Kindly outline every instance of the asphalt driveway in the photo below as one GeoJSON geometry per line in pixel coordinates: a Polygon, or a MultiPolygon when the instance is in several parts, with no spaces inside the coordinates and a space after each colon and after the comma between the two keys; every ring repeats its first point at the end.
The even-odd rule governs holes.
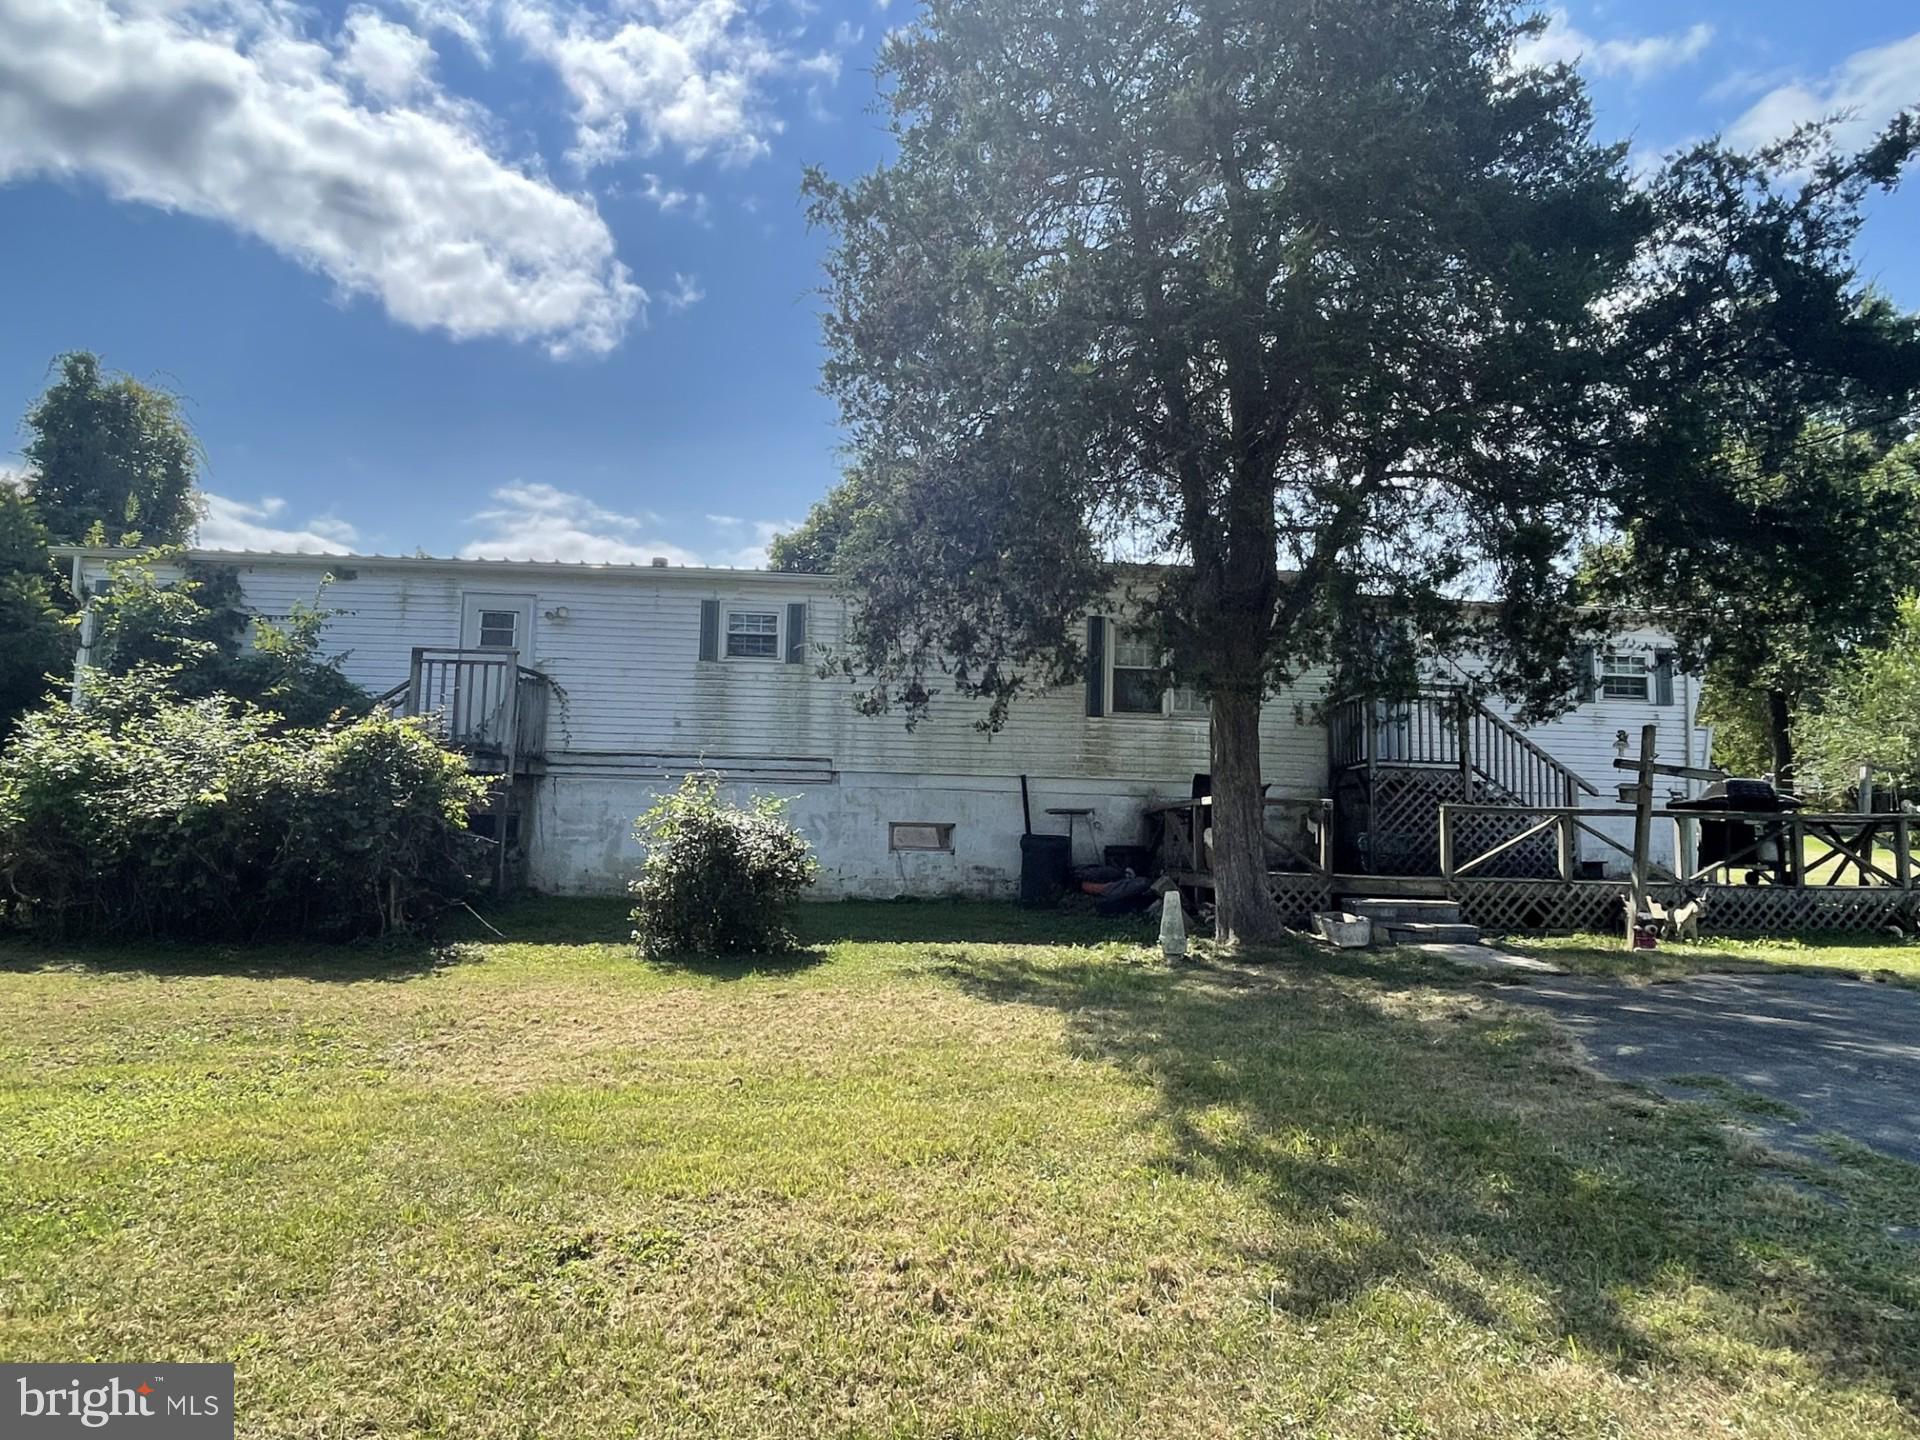
{"type": "Polygon", "coordinates": [[[1613,1079],[1645,1085],[1676,1098],[1702,1099],[1702,1087],[1672,1083],[1673,1077],[1710,1075],[1799,1111],[1801,1120],[1763,1113],[1741,1116],[1775,1145],[1802,1153],[1817,1153],[1817,1137],[1834,1131],[1904,1160],[1920,1163],[1920,989],[1796,974],[1729,974],[1637,986],[1602,980],[1552,976],[1500,990],[1501,999],[1545,1010],[1577,1036],[1594,1067],[1613,1079]]]}

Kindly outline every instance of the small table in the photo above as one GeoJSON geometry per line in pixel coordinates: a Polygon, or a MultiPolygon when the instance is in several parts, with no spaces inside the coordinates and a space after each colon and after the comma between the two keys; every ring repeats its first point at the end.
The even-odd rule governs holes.
{"type": "MultiPolygon", "coordinates": [[[[1082,818],[1087,821],[1087,831],[1090,844],[1095,840],[1092,818],[1096,812],[1093,807],[1061,807],[1045,809],[1044,814],[1065,818],[1068,826],[1069,852],[1070,863],[1079,863],[1073,859],[1076,847],[1076,825],[1082,818]]],[[[1096,850],[1094,862],[1098,861],[1099,857],[1096,850]]]]}

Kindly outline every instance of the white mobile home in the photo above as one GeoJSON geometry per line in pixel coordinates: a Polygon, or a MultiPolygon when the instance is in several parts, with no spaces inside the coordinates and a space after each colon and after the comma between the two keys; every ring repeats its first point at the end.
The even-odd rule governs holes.
{"type": "MultiPolygon", "coordinates": [[[[519,875],[535,889],[563,893],[618,892],[638,859],[630,824],[655,795],[694,767],[719,770],[736,787],[793,797],[792,813],[819,853],[823,895],[1012,895],[1018,883],[1023,816],[1020,776],[1027,776],[1035,829],[1074,831],[1080,858],[1145,839],[1145,812],[1156,802],[1187,799],[1209,760],[1205,713],[1179,693],[1163,695],[1140,674],[1154,663],[1110,617],[1088,617],[1107,643],[1089,683],[1029,698],[996,736],[975,728],[976,708],[947,695],[918,727],[856,713],[848,683],[818,675],[819,648],[840,636],[846,604],[826,577],[702,568],[387,557],[194,552],[196,562],[233,568],[253,614],[284,617],[298,601],[328,609],[327,643],[355,682],[408,708],[436,714],[513,779],[512,845],[519,875]]],[[[1615,759],[1654,722],[1665,758],[1704,765],[1709,737],[1694,726],[1696,681],[1675,672],[1656,632],[1637,631],[1595,655],[1591,698],[1560,719],[1522,732],[1491,711],[1475,711],[1465,760],[1447,718],[1462,713],[1442,695],[1390,709],[1337,707],[1322,721],[1318,685],[1274,698],[1263,722],[1264,773],[1274,796],[1335,799],[1335,852],[1344,871],[1432,874],[1431,839],[1393,846],[1388,831],[1424,805],[1426,837],[1439,799],[1615,805],[1615,759]],[[1463,774],[1469,791],[1446,793],[1444,777],[1463,774]]],[[[103,583],[116,550],[68,549],[79,594],[103,583]]],[[[1604,845],[1586,859],[1590,871],[1620,872],[1625,857],[1604,845]]]]}

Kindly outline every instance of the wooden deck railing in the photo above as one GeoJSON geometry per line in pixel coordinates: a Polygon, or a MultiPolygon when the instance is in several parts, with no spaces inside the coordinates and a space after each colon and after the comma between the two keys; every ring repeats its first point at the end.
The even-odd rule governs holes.
{"type": "MultiPolygon", "coordinates": [[[[1856,885],[1916,889],[1915,816],[1907,813],[1839,813],[1714,811],[1654,809],[1650,819],[1674,824],[1676,868],[1650,864],[1649,879],[1669,885],[1733,884],[1747,872],[1771,872],[1775,882],[1798,888],[1842,885],[1851,871],[1856,885]],[[1740,849],[1703,864],[1693,862],[1686,837],[1696,828],[1716,821],[1750,827],[1753,839],[1740,849]],[[1809,860],[1809,840],[1822,849],[1809,860]]],[[[1633,808],[1594,808],[1447,803],[1440,807],[1440,863],[1443,878],[1492,877],[1491,863],[1529,840],[1550,834],[1555,838],[1560,880],[1575,880],[1580,838],[1591,838],[1632,862],[1632,847],[1597,827],[1596,821],[1636,819],[1633,808]],[[1461,830],[1471,821],[1492,819],[1504,822],[1498,840],[1471,854],[1462,854],[1461,830]]]]}
{"type": "Polygon", "coordinates": [[[1510,722],[1456,687],[1428,687],[1407,698],[1388,700],[1354,696],[1336,703],[1329,713],[1329,757],[1333,772],[1368,765],[1460,770],[1467,781],[1476,777],[1502,798],[1519,805],[1577,805],[1580,794],[1599,796],[1598,788],[1533,741],[1510,722]]]}
{"type": "Polygon", "coordinates": [[[428,716],[430,731],[447,746],[498,761],[510,772],[544,755],[552,682],[537,670],[518,664],[518,652],[440,647],[414,647],[409,679],[377,699],[398,714],[428,716]]]}
{"type": "MultiPolygon", "coordinates": [[[[1267,821],[1263,828],[1264,839],[1303,872],[1329,878],[1332,874],[1332,800],[1266,797],[1267,821]],[[1302,829],[1290,834],[1277,832],[1272,819],[1275,815],[1297,817],[1303,821],[1302,829]]],[[[1204,838],[1211,821],[1212,796],[1161,802],[1145,807],[1144,814],[1163,816],[1168,827],[1164,851],[1173,859],[1187,863],[1174,866],[1177,879],[1184,885],[1211,884],[1211,868],[1204,838]]]]}

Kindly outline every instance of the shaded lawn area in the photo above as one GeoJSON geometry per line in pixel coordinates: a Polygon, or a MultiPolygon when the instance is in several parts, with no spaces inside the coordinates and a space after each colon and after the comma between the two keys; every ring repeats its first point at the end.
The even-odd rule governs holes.
{"type": "Polygon", "coordinates": [[[1709,937],[1699,942],[1661,942],[1657,951],[1626,951],[1617,935],[1582,934],[1569,936],[1504,936],[1496,942],[1504,950],[1549,961],[1575,974],[1658,980],[1708,972],[1738,973],[1777,970],[1841,974],[1920,987],[1920,943],[1877,936],[1730,938],[1709,937]]]}
{"type": "Polygon", "coordinates": [[[1015,1435],[1920,1435],[1920,1283],[1914,1246],[1887,1228],[1920,1226],[1920,1173],[1863,1152],[1817,1171],[1726,1138],[1723,1102],[1665,1106],[1587,1078],[1544,1023],[1394,958],[1286,952],[1263,963],[1164,967],[1124,926],[982,906],[819,906],[806,913],[813,950],[757,965],[643,965],[622,944],[621,907],[537,902],[490,917],[511,937],[429,951],[239,952],[223,974],[209,952],[0,949],[0,1355],[236,1360],[244,1436],[1015,1435]]]}

